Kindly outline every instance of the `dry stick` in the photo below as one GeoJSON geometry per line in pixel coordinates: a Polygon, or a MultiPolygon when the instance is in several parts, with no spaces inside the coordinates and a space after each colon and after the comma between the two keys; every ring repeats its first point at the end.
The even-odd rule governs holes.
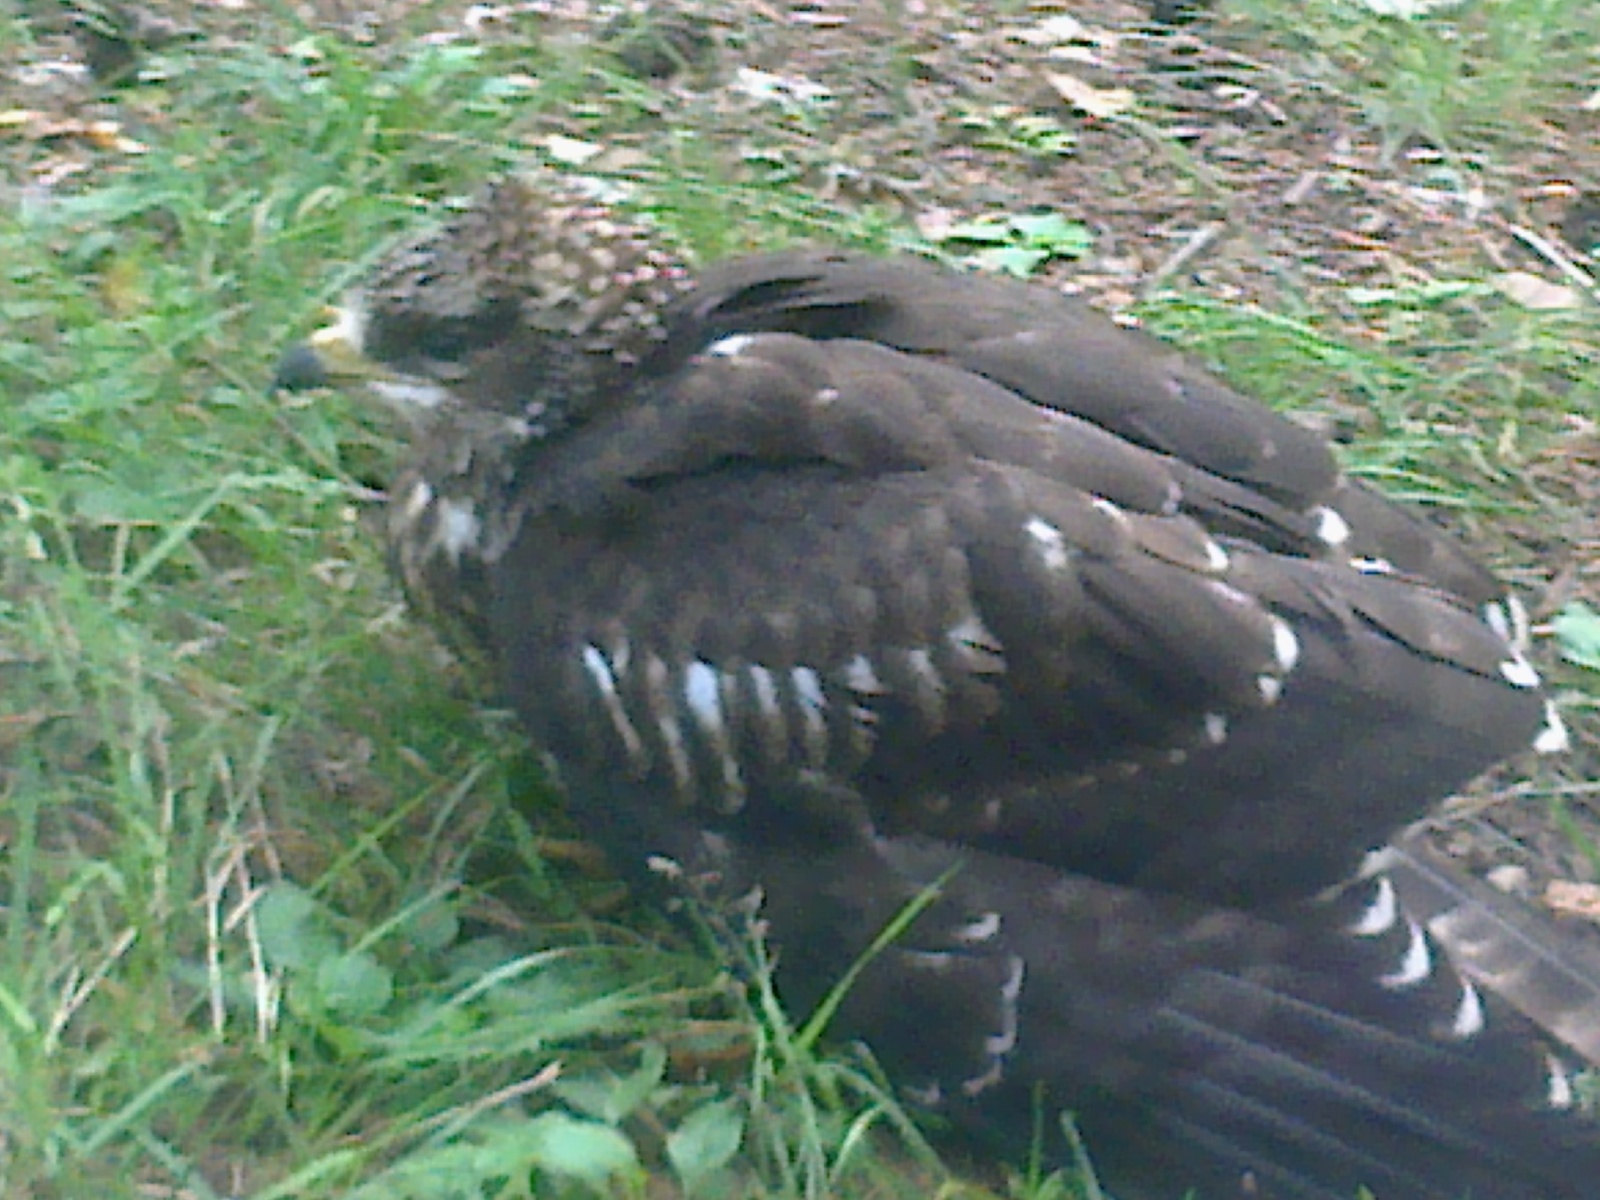
{"type": "Polygon", "coordinates": [[[1141,297],[1147,297],[1160,287],[1167,279],[1181,271],[1213,243],[1227,225],[1227,221],[1215,221],[1192,232],[1181,246],[1152,272],[1140,287],[1141,297]]]}
{"type": "Polygon", "coordinates": [[[1525,245],[1554,266],[1567,278],[1581,289],[1592,302],[1600,303],[1600,283],[1574,263],[1551,241],[1532,229],[1497,219],[1495,223],[1511,236],[1525,245]]]}

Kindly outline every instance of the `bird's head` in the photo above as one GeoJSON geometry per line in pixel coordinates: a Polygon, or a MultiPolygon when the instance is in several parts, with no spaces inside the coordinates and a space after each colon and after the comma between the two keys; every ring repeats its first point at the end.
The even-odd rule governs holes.
{"type": "Polygon", "coordinates": [[[687,271],[654,230],[620,219],[608,206],[541,178],[514,176],[492,182],[456,217],[388,254],[364,285],[350,294],[325,326],[280,359],[277,382],[286,388],[362,385],[425,431],[447,415],[460,412],[517,423],[535,438],[583,421],[585,407],[615,390],[607,385],[645,358],[664,337],[662,314],[672,300],[692,286],[687,271]]]}
{"type": "Polygon", "coordinates": [[[491,183],[450,220],[392,251],[332,315],[331,323],[282,356],[276,382],[289,390],[331,385],[375,397],[409,422],[409,453],[390,483],[387,535],[396,571],[414,602],[439,614],[459,648],[480,649],[482,631],[474,580],[511,545],[524,515],[516,497],[521,459],[531,446],[583,426],[598,410],[628,395],[629,375],[665,341],[664,313],[691,285],[688,274],[655,231],[623,220],[604,205],[544,178],[512,177],[491,183]]]}

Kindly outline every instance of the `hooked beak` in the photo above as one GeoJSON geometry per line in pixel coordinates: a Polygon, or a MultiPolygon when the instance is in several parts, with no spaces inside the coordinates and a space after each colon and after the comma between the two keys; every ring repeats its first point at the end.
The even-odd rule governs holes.
{"type": "Polygon", "coordinates": [[[383,402],[389,409],[418,427],[427,427],[441,408],[450,404],[451,392],[437,381],[396,371],[367,356],[364,350],[364,320],[358,305],[348,304],[326,308],[327,324],[302,341],[291,345],[278,360],[273,382],[274,390],[303,391],[321,387],[366,391],[383,402]]]}
{"type": "Polygon", "coordinates": [[[394,375],[363,354],[362,320],[353,306],[331,306],[323,311],[328,323],[304,340],[289,347],[280,358],[274,376],[273,389],[297,391],[321,387],[346,387],[366,383],[379,383],[394,379],[394,375]]]}

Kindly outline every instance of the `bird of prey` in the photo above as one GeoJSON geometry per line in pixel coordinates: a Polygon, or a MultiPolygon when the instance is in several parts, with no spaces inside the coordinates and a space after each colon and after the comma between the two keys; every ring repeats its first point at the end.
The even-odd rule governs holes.
{"type": "Polygon", "coordinates": [[[1075,1113],[1109,1188],[1123,1200],[1194,1196],[1349,1199],[1363,1185],[1384,1200],[1577,1200],[1600,1181],[1600,1138],[1577,1108],[1566,1061],[1545,1051],[1541,1030],[1452,964],[1385,875],[1323,897],[1398,828],[1490,765],[1527,748],[1560,749],[1566,736],[1524,654],[1521,610],[1455,540],[1341,472],[1322,438],[1233,390],[1172,348],[1044,287],[951,272],[919,259],[806,249],[691,268],[661,234],[548,177],[499,179],[444,224],[389,254],[331,327],[285,357],[283,382],[360,381],[410,421],[410,450],[390,489],[386,539],[411,603],[486,671],[518,713],[585,828],[645,887],[660,859],[762,898],[788,1003],[811,1004],[916,896],[933,897],[902,938],[863,970],[838,1018],[838,1033],[865,1038],[909,1094],[980,1135],[1027,1135],[1036,1098],[1075,1113]]]}

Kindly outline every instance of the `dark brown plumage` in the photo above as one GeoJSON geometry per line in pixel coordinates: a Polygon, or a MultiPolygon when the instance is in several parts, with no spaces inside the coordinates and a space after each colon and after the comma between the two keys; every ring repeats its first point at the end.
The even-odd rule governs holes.
{"type": "Polygon", "coordinates": [[[787,991],[800,1004],[844,970],[896,907],[961,863],[908,940],[869,969],[844,1014],[909,1084],[973,1126],[1025,1131],[1032,1083],[1077,1110],[1114,1186],[1151,1198],[1202,1183],[1205,1196],[1344,1196],[1365,1181],[1385,1197],[1576,1197],[1600,1165],[1600,1140],[1535,1104],[1551,1077],[1527,1025],[1458,979],[1399,910],[1365,909],[1369,936],[1351,937],[1337,909],[1309,902],[1400,825],[1498,759],[1562,735],[1516,642],[1516,615],[1492,578],[1450,539],[1341,474],[1319,438],[1234,392],[1171,349],[1041,288],[944,272],[930,264],[812,250],[736,261],[691,275],[651,237],[598,206],[525,180],[496,184],[453,224],[389,258],[339,331],[392,372],[374,385],[417,420],[412,457],[393,486],[388,532],[398,573],[415,603],[492,670],[593,833],[632,871],[656,854],[764,891],[787,991]]]}

